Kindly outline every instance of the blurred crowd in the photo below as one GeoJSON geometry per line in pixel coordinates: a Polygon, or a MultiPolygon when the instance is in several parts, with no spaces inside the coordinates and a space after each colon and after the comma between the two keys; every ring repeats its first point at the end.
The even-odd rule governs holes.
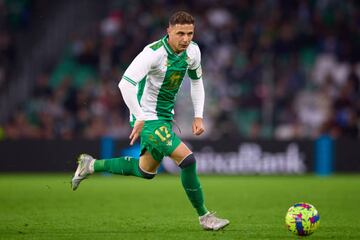
{"type": "Polygon", "coordinates": [[[28,20],[30,12],[29,5],[29,0],[0,0],[0,93],[5,90],[9,80],[13,76],[14,72],[14,66],[16,63],[16,56],[15,37],[17,32],[26,27],[28,20]]]}
{"type": "MultiPolygon", "coordinates": [[[[289,139],[315,138],[321,134],[330,134],[333,138],[344,137],[359,138],[360,116],[360,5],[358,1],[324,0],[299,0],[295,1],[277,0],[240,1],[236,0],[221,1],[209,0],[190,1],[185,4],[181,1],[158,0],[152,1],[107,1],[110,9],[96,27],[84,37],[75,34],[54,68],[38,75],[31,99],[15,110],[11,118],[3,125],[6,138],[13,139],[25,138],[64,139],[82,138],[91,139],[107,136],[118,138],[127,137],[130,131],[128,123],[128,112],[117,87],[118,81],[129,64],[145,45],[165,36],[169,15],[177,10],[187,10],[196,17],[195,39],[202,51],[202,64],[206,89],[206,103],[205,116],[208,127],[207,137],[214,138],[232,137],[289,139]]],[[[3,67],[11,66],[11,51],[5,40],[12,36],[7,32],[0,32],[0,49],[1,53],[0,86],[3,67]]],[[[192,109],[188,107],[189,99],[179,97],[179,105],[175,111],[186,121],[191,121],[192,109]]],[[[5,8],[0,4],[1,18],[5,8]]],[[[185,136],[190,137],[192,132],[184,132],[185,136]]]]}

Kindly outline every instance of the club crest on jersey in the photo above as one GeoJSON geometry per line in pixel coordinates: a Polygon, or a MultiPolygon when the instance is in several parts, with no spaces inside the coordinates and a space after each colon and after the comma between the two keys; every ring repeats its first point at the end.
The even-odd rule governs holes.
{"type": "Polygon", "coordinates": [[[182,75],[181,72],[177,71],[173,71],[175,72],[172,72],[169,78],[169,79],[163,87],[168,90],[174,90],[178,88],[180,84],[182,79],[182,75]]]}

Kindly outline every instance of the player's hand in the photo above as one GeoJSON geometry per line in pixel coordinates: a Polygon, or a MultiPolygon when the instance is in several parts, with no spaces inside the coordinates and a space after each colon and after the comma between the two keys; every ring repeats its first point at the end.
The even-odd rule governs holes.
{"type": "Polygon", "coordinates": [[[201,118],[194,118],[194,120],[192,126],[192,130],[194,135],[198,135],[197,136],[202,134],[205,130],[203,122],[203,119],[201,118]]]}
{"type": "Polygon", "coordinates": [[[133,145],[135,141],[139,138],[141,132],[144,125],[144,121],[142,121],[136,120],[132,131],[129,137],[130,141],[130,145],[133,145]]]}

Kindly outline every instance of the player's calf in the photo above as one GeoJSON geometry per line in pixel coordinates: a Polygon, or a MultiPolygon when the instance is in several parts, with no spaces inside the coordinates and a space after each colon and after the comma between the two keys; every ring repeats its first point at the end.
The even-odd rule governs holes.
{"type": "Polygon", "coordinates": [[[156,173],[152,173],[144,170],[139,166],[139,160],[135,158],[127,156],[128,157],[123,157],[108,159],[96,160],[91,156],[87,154],[81,154],[78,158],[78,166],[74,175],[71,182],[72,184],[72,189],[76,190],[81,182],[82,181],[95,172],[105,172],[122,175],[129,176],[134,176],[146,179],[153,179],[156,175],[156,173]]]}
{"type": "Polygon", "coordinates": [[[204,201],[203,193],[200,182],[197,175],[196,168],[196,160],[193,154],[190,154],[180,162],[179,166],[181,169],[181,178],[183,186],[188,197],[193,206],[196,210],[199,216],[199,222],[203,229],[208,230],[217,230],[221,229],[225,227],[229,224],[229,220],[216,217],[214,213],[210,213],[205,206],[204,201]]]}

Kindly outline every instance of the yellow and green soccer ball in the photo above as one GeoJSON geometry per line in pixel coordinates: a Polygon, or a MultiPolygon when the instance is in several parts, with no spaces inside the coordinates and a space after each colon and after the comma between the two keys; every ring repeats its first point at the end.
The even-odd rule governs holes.
{"type": "Polygon", "coordinates": [[[302,202],[295,204],[289,208],[285,218],[285,222],[288,230],[300,236],[306,236],[311,234],[319,227],[320,221],[320,217],[318,212],[312,204],[302,202]]]}

